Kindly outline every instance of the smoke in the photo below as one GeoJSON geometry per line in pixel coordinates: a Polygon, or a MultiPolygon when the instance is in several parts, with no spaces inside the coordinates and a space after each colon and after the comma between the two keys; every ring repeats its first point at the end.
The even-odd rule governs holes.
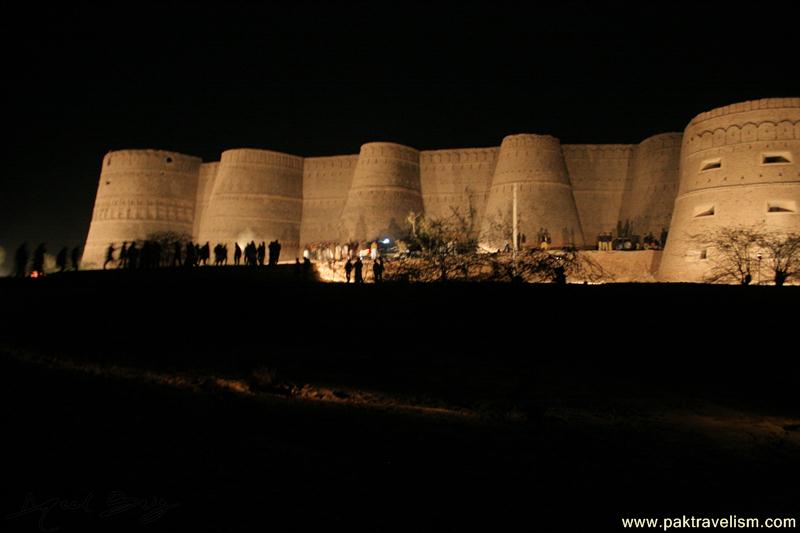
{"type": "Polygon", "coordinates": [[[244,231],[240,233],[237,237],[236,241],[243,250],[248,243],[252,241],[257,242],[259,239],[257,235],[249,228],[244,231]]]}

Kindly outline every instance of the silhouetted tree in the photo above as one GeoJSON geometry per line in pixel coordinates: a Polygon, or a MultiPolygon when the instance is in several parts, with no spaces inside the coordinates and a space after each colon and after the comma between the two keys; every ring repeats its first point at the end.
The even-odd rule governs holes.
{"type": "Polygon", "coordinates": [[[777,286],[781,286],[792,277],[800,276],[800,234],[772,232],[763,234],[757,243],[762,250],[763,260],[767,268],[772,269],[774,282],[777,286]]]}
{"type": "Polygon", "coordinates": [[[697,246],[705,247],[707,258],[710,264],[709,272],[705,277],[706,281],[714,283],[737,283],[748,284],[756,274],[761,279],[763,272],[770,273],[775,284],[782,285],[791,278],[800,275],[800,235],[766,227],[762,224],[748,226],[733,226],[725,227],[701,234],[691,236],[690,241],[697,246]]]}
{"type": "Polygon", "coordinates": [[[763,235],[763,228],[759,226],[729,226],[690,236],[690,242],[702,249],[709,263],[710,268],[705,276],[705,280],[712,283],[733,283],[748,284],[758,266],[759,241],[763,235]]]}
{"type": "Polygon", "coordinates": [[[392,278],[400,277],[420,281],[445,281],[453,279],[468,279],[471,271],[480,266],[481,260],[478,253],[478,237],[474,222],[474,210],[470,209],[465,212],[456,208],[451,208],[451,213],[448,217],[428,218],[411,213],[407,219],[411,226],[408,236],[404,238],[413,253],[407,257],[402,257],[392,262],[392,278]]]}

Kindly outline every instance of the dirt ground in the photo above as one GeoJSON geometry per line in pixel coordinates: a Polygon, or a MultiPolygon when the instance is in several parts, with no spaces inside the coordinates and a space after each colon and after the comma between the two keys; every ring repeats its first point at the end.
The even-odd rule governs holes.
{"type": "Polygon", "coordinates": [[[618,530],[624,516],[796,516],[800,467],[800,404],[797,400],[796,334],[786,323],[800,294],[795,288],[634,285],[565,287],[492,285],[350,287],[303,283],[256,272],[170,273],[90,273],[33,280],[0,280],[4,331],[0,342],[4,443],[2,511],[8,530],[145,530],[244,531],[273,528],[285,531],[343,527],[354,531],[516,529],[555,531],[618,530]]]}

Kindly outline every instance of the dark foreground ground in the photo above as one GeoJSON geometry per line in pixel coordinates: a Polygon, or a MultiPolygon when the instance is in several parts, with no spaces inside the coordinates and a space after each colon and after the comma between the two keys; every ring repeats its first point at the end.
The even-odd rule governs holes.
{"type": "Polygon", "coordinates": [[[798,339],[800,288],[661,285],[553,286],[509,285],[330,285],[299,282],[290,270],[274,272],[208,268],[185,272],[88,272],[28,280],[0,279],[0,389],[2,393],[2,530],[286,531],[344,527],[351,531],[416,530],[563,531],[620,530],[623,517],[800,517],[800,421],[798,339]]]}

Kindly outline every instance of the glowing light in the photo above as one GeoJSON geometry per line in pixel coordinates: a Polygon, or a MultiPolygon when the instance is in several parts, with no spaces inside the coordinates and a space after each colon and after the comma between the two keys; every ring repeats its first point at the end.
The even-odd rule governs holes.
{"type": "Polygon", "coordinates": [[[384,238],[381,242],[384,244],[388,244],[390,241],[390,239],[388,238],[384,238]]]}

